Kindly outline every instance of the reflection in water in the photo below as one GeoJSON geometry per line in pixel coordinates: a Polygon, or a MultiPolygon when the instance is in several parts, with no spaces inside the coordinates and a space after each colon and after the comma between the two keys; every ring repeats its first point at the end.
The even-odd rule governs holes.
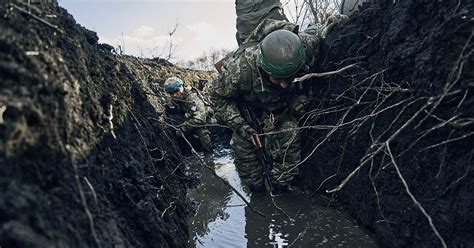
{"type": "Polygon", "coordinates": [[[215,167],[217,174],[225,179],[234,187],[244,194],[251,203],[255,209],[265,214],[266,218],[260,216],[251,211],[235,193],[196,163],[189,163],[189,171],[193,173],[200,173],[202,184],[196,189],[190,190],[187,195],[198,204],[197,214],[189,219],[190,233],[189,247],[196,247],[378,247],[375,239],[363,229],[354,224],[353,220],[347,214],[330,208],[317,205],[313,200],[306,199],[305,194],[296,192],[286,194],[272,198],[268,194],[254,195],[248,196],[243,190],[229,150],[224,149],[214,156],[204,157],[205,162],[215,167]]]}

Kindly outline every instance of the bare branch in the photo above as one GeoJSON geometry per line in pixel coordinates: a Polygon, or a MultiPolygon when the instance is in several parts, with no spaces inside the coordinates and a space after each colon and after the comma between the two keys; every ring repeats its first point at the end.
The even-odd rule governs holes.
{"type": "Polygon", "coordinates": [[[447,245],[435,226],[433,222],[431,217],[422,206],[414,196],[410,190],[408,186],[406,181],[402,175],[390,149],[389,142],[388,140],[385,144],[388,153],[392,161],[393,166],[394,166],[399,177],[402,182],[403,186],[404,186],[407,193],[415,204],[420,210],[427,219],[432,229],[444,248],[447,248],[447,245]]]}
{"type": "Polygon", "coordinates": [[[64,31],[60,29],[57,25],[51,24],[51,23],[28,11],[20,7],[13,3],[10,3],[10,6],[15,9],[25,14],[30,16],[34,19],[52,28],[61,33],[64,33],[64,31]]]}
{"type": "Polygon", "coordinates": [[[295,78],[294,81],[294,82],[298,82],[306,80],[313,77],[324,77],[337,74],[344,72],[344,71],[356,66],[358,64],[351,64],[335,71],[326,72],[320,73],[310,73],[303,76],[299,78],[295,78]]]}

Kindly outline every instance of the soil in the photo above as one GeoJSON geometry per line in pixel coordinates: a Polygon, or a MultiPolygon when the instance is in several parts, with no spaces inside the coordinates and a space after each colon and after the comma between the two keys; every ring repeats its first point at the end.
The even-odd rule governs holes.
{"type": "Polygon", "coordinates": [[[185,218],[191,206],[185,197],[188,180],[181,162],[181,152],[175,141],[175,130],[165,125],[164,104],[170,100],[163,97],[158,85],[171,75],[178,75],[188,82],[201,78],[210,79],[208,73],[181,69],[159,59],[141,59],[112,53],[109,45],[99,44],[97,35],[77,24],[71,15],[54,1],[32,1],[30,5],[18,3],[12,5],[5,3],[0,4],[0,107],[0,243],[1,247],[169,247],[182,247],[189,239],[185,218]]]}
{"type": "Polygon", "coordinates": [[[351,212],[360,222],[374,231],[383,247],[442,247],[442,238],[448,247],[474,247],[474,204],[473,149],[474,145],[473,104],[474,71],[473,60],[473,4],[468,1],[400,1],[396,3],[368,4],[345,23],[334,28],[320,49],[320,58],[314,69],[318,72],[332,71],[356,63],[356,67],[330,77],[313,79],[308,86],[313,92],[313,109],[306,117],[306,124],[315,128],[307,130],[303,155],[308,158],[302,168],[301,179],[303,186],[323,194],[335,188],[353,171],[353,176],[342,189],[330,195],[344,201],[351,212]],[[401,178],[405,180],[408,188],[414,199],[409,196],[401,178]],[[427,216],[423,214],[419,206],[426,211],[427,216]],[[428,216],[432,219],[433,225],[429,223],[428,216]]]}

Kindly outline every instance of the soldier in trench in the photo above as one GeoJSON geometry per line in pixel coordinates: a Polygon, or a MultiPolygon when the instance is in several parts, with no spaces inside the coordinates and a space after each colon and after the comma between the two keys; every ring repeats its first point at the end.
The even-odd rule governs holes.
{"type": "Polygon", "coordinates": [[[187,137],[193,137],[198,140],[203,151],[208,152],[212,152],[212,143],[210,133],[207,127],[208,123],[212,122],[212,110],[210,107],[210,100],[199,90],[191,86],[185,87],[183,80],[177,77],[170,77],[165,81],[164,86],[165,90],[174,100],[167,108],[167,113],[178,127],[181,132],[187,137]]]}
{"type": "Polygon", "coordinates": [[[266,192],[263,162],[258,150],[260,144],[264,144],[264,148],[271,159],[270,183],[273,189],[273,193],[281,193],[289,190],[298,174],[298,166],[301,159],[300,136],[297,130],[299,118],[304,114],[309,99],[303,94],[297,94],[297,86],[292,80],[307,73],[315,61],[318,44],[327,34],[331,28],[346,17],[338,15],[331,17],[325,25],[311,27],[300,33],[298,26],[287,21],[279,1],[247,1],[236,1],[237,19],[237,39],[240,46],[236,51],[229,54],[215,66],[220,73],[219,78],[212,83],[210,92],[214,99],[215,109],[219,116],[233,131],[231,142],[235,155],[235,163],[241,179],[251,192],[266,192]],[[263,133],[259,133],[244,117],[242,104],[251,111],[263,133]],[[253,30],[243,28],[242,25],[256,25],[253,30]],[[249,10],[240,14],[245,21],[239,23],[239,11],[249,10]],[[259,11],[260,15],[249,18],[244,18],[253,15],[252,11],[259,11]],[[244,8],[246,3],[248,8],[244,8]]]}

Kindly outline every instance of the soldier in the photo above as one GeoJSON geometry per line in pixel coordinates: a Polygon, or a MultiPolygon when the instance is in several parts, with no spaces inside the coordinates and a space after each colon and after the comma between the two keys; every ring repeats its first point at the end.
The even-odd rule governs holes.
{"type": "Polygon", "coordinates": [[[208,106],[206,106],[206,100],[202,93],[193,87],[190,86],[185,88],[184,85],[183,80],[177,77],[170,77],[165,81],[164,86],[165,89],[175,100],[171,106],[169,107],[167,112],[171,114],[179,114],[184,115],[184,122],[179,124],[179,128],[186,136],[191,135],[195,135],[200,142],[202,149],[206,152],[212,152],[212,144],[209,130],[207,129],[206,124],[209,123],[212,113],[208,106]]]}
{"type": "MultiPolygon", "coordinates": [[[[243,181],[253,193],[265,191],[264,179],[262,166],[256,145],[258,138],[262,139],[265,148],[272,161],[270,175],[274,193],[286,191],[298,172],[298,164],[301,160],[300,143],[300,134],[296,131],[298,119],[304,112],[308,101],[305,95],[295,95],[296,87],[292,82],[296,77],[303,74],[314,62],[318,43],[326,34],[331,23],[321,27],[313,27],[298,34],[298,26],[283,20],[266,19],[261,22],[249,35],[239,49],[216,65],[221,76],[212,83],[211,94],[215,99],[216,112],[225,123],[232,128],[233,132],[231,143],[235,154],[235,163],[240,176],[243,181]],[[264,135],[259,135],[255,129],[246,121],[242,111],[242,105],[246,105],[261,125],[264,135]]],[[[332,22],[336,21],[340,18],[332,18],[332,22]]]]}

